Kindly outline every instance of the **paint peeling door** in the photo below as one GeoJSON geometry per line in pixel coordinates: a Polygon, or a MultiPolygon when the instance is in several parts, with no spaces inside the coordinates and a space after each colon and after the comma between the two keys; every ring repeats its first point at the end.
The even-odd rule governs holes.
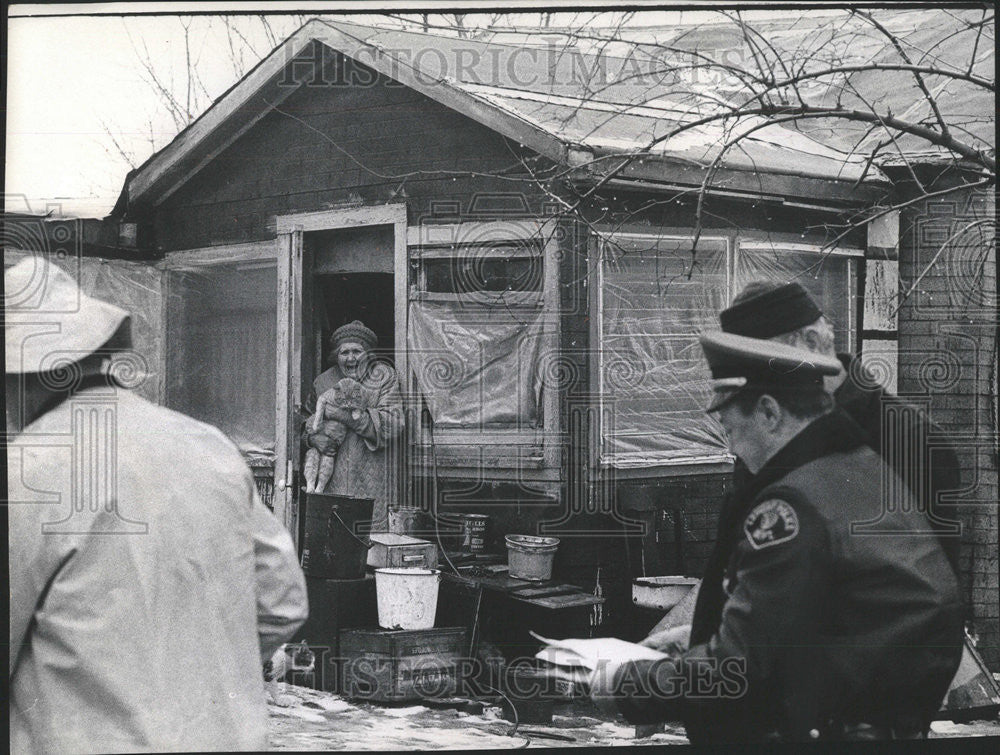
{"type": "Polygon", "coordinates": [[[300,474],[299,427],[303,417],[302,407],[304,399],[302,382],[303,336],[303,286],[304,272],[303,233],[301,229],[278,234],[278,255],[276,360],[275,427],[274,513],[297,540],[298,491],[300,474]]]}

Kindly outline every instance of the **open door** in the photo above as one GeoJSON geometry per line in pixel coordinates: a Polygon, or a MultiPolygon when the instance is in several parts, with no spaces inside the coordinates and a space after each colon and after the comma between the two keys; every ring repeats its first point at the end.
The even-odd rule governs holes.
{"type": "Polygon", "coordinates": [[[303,400],[302,389],[303,327],[303,231],[300,229],[278,234],[277,331],[276,335],[275,456],[273,512],[297,540],[297,495],[299,471],[299,427],[303,400]]]}
{"type": "MultiPolygon", "coordinates": [[[[341,308],[329,300],[338,292],[338,279],[350,279],[348,286],[368,292],[382,306],[392,310],[380,327],[380,343],[391,349],[395,367],[403,381],[407,366],[405,345],[406,323],[406,205],[398,204],[290,215],[277,218],[277,318],[276,349],[274,511],[298,543],[301,450],[300,430],[312,381],[324,367],[324,338],[343,322],[331,321],[342,308],[345,320],[367,317],[355,290],[341,308]],[[358,285],[362,280],[380,285],[358,285]],[[392,301],[381,301],[387,293],[392,301]]],[[[401,492],[407,490],[405,447],[400,455],[398,500],[402,501],[401,492]]]]}

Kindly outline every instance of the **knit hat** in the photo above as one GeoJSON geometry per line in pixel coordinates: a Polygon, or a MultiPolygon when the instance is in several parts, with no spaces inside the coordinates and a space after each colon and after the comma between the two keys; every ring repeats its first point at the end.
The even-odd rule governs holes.
{"type": "Polygon", "coordinates": [[[47,372],[64,366],[66,362],[77,362],[108,345],[109,340],[118,333],[129,318],[128,311],[85,294],[69,274],[39,255],[31,255],[4,271],[5,345],[5,370],[10,374],[47,372]]]}
{"type": "Polygon", "coordinates": [[[724,332],[755,338],[769,339],[795,330],[818,320],[823,314],[810,295],[799,283],[791,282],[783,285],[766,288],[759,293],[732,305],[720,313],[720,324],[724,332]]]}
{"type": "Polygon", "coordinates": [[[330,340],[333,350],[338,349],[342,343],[350,341],[356,342],[361,344],[369,350],[373,350],[377,345],[377,338],[376,334],[359,320],[355,320],[336,329],[333,333],[330,340]]]}

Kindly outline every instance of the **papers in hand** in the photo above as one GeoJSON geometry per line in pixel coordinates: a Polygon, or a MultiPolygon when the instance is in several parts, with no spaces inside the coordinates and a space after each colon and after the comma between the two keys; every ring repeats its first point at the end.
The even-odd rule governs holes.
{"type": "Polygon", "coordinates": [[[612,638],[551,640],[532,632],[528,632],[536,639],[546,644],[534,657],[567,670],[581,670],[592,671],[604,664],[616,665],[637,660],[656,660],[667,658],[666,654],[644,646],[612,638]]]}

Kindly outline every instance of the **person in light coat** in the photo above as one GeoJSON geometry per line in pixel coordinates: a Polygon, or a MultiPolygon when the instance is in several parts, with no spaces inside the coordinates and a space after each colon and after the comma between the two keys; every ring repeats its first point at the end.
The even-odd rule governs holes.
{"type": "Polygon", "coordinates": [[[307,617],[305,584],[289,534],[259,500],[251,473],[236,447],[217,429],[141,399],[125,387],[135,376],[129,365],[127,312],[84,294],[64,271],[34,256],[5,271],[5,321],[10,595],[10,743],[13,753],[256,750],[267,746],[267,715],[261,666],[307,617]]]}

